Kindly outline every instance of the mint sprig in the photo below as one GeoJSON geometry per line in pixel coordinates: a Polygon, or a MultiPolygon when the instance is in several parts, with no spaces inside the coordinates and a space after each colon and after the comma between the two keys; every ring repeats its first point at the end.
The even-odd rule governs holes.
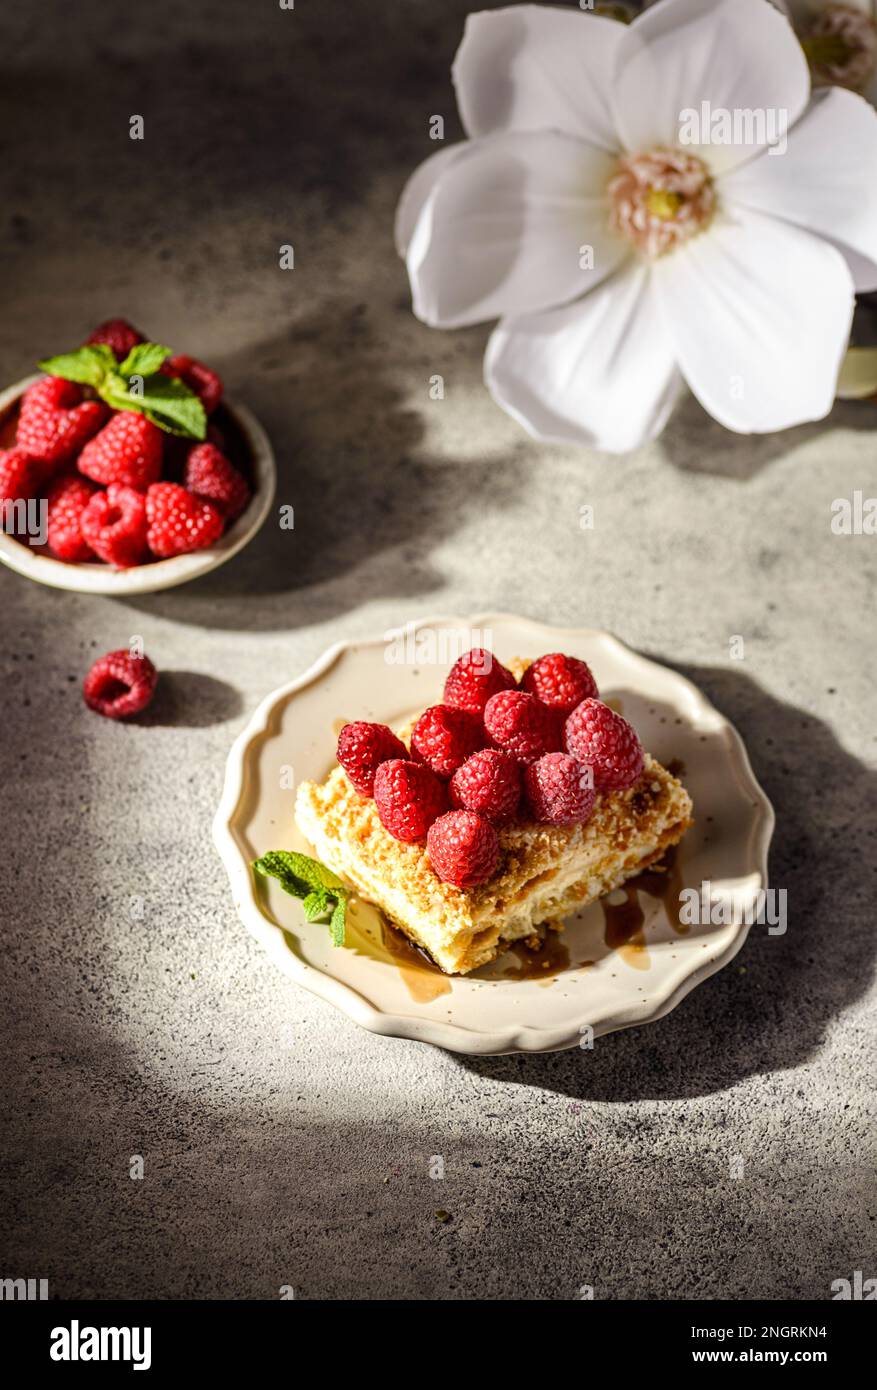
{"type": "Polygon", "coordinates": [[[199,398],[180,378],[168,376],[159,370],[172,350],[156,343],[140,343],[132,349],[120,365],[106,344],[85,345],[71,352],[44,359],[37,364],[47,373],[91,387],[112,409],[137,411],[165,432],[200,440],[206,439],[207,425],[206,413],[199,398]]]}
{"type": "Polygon", "coordinates": [[[98,389],[107,376],[117,370],[116,358],[111,348],[105,344],[84,345],[77,350],[46,359],[38,363],[41,369],[49,374],[98,389]]]}
{"type": "Polygon", "coordinates": [[[310,922],[328,918],[333,944],[342,947],[345,943],[346,913],[349,890],[333,872],[317,860],[297,851],[270,851],[252,863],[252,867],[257,874],[275,878],[286,892],[302,900],[306,919],[310,922]]]}

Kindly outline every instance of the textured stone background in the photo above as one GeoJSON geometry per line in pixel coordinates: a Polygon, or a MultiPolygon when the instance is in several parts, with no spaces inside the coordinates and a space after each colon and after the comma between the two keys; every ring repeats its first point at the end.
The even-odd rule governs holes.
{"type": "Polygon", "coordinates": [[[457,133],[448,74],[466,0],[301,0],[291,14],[270,3],[41,4],[4,8],[0,89],[5,279],[0,335],[3,383],[27,374],[37,356],[78,342],[94,321],[121,312],[159,338],[208,358],[263,419],[278,449],[281,499],[297,510],[293,536],[272,525],[228,568],[190,587],[128,603],[55,593],[0,573],[3,684],[2,1275],[48,1276],[56,1296],[272,1297],[288,1282],[304,1297],[570,1298],[587,1282],[604,1298],[827,1296],[832,1278],[875,1270],[874,1003],[875,776],[874,657],[875,539],[831,536],[830,500],[875,486],[874,407],[838,407],[829,421],[772,438],[735,438],[684,402],[660,443],[622,460],[533,444],[492,405],[479,380],[486,328],[442,335],[415,323],[390,237],[393,206],[407,172],[429,151],[428,116],[440,112],[457,133]],[[431,611],[483,611],[493,606],[558,623],[605,625],[644,651],[688,671],[740,728],[780,819],[771,869],[792,903],[787,937],[754,932],[742,956],[658,1024],[605,1039],[590,1053],[474,1061],[364,1032],[272,970],[237,921],[209,833],[229,744],[256,702],[342,636],[375,632],[431,611]],[[164,671],[162,695],[139,725],[120,728],[85,711],[78,686],[91,658],[137,634],[164,671]],[[279,245],[295,244],[296,271],[277,269],[279,245]],[[425,1176],[431,1154],[446,1156],[444,1184],[425,1176]],[[444,374],[447,399],[429,401],[428,377],[444,374]],[[146,1181],[128,1179],[130,1154],[145,1155],[146,1181]],[[596,530],[578,530],[580,505],[595,506],[596,530]],[[145,116],[145,142],[127,138],[132,113],[145,116]],[[730,635],[745,636],[746,661],[729,660],[730,635]],[[144,921],[128,920],[130,896],[145,899],[144,921]],[[731,1156],[743,1157],[744,1179],[729,1179],[731,1156]]]}

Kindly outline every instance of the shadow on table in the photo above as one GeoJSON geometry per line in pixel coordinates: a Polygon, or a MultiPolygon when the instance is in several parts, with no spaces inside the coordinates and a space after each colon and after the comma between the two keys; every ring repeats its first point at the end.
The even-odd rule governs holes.
{"type": "Polygon", "coordinates": [[[841,747],[828,726],[802,710],[776,700],[742,672],[714,668],[680,667],[734,723],[744,737],[756,776],[776,808],[777,824],[770,856],[770,885],[788,890],[789,927],[784,936],[769,936],[764,928],[753,927],[741,953],[723,970],[696,988],[674,1011],[659,1022],[598,1038],[592,1051],[575,1049],[557,1054],[459,1059],[460,1065],[483,1076],[546,1089],[583,1100],[635,1100],[697,1096],[728,1088],[748,1077],[800,1065],[816,1052],[833,1020],[859,1000],[871,982],[877,950],[873,924],[873,899],[877,869],[877,776],[841,747]]]}
{"type": "MultiPolygon", "coordinates": [[[[425,410],[410,408],[396,384],[379,335],[363,302],[338,316],[313,315],[247,352],[248,361],[225,358],[223,368],[230,380],[243,381],[240,393],[264,423],[275,448],[278,471],[276,502],[262,529],[250,544],[226,565],[175,591],[126,601],[132,607],[179,621],[216,628],[248,626],[252,630],[285,630],[324,620],[379,597],[409,598],[430,593],[444,582],[430,556],[461,527],[461,519],[487,506],[498,512],[519,494],[524,460],[513,456],[502,459],[500,487],[496,459],[458,461],[433,457],[423,445],[425,410]],[[280,528],[280,506],[293,507],[294,529],[280,528]],[[263,368],[254,374],[253,361],[263,368]]],[[[480,362],[481,343],[470,331],[467,350],[480,362]]],[[[428,401],[425,376],[422,400],[428,401]]]]}
{"type": "Polygon", "coordinates": [[[865,402],[838,401],[825,419],[779,432],[743,436],[727,429],[710,416],[691,393],[685,391],[658,442],[660,447],[676,467],[683,471],[717,476],[746,483],[775,459],[786,455],[832,428],[874,432],[877,427],[877,404],[865,402]]]}
{"type": "Polygon", "coordinates": [[[207,727],[233,719],[242,713],[243,704],[240,693],[226,682],[205,673],[177,670],[162,670],[151,704],[131,722],[146,726],[166,726],[196,728],[207,727]]]}

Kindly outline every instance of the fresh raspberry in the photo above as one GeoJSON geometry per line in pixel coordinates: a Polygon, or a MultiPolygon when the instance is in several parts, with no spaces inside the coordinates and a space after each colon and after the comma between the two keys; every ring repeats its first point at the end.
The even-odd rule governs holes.
{"type": "Polygon", "coordinates": [[[364,796],[373,797],[375,775],[381,763],[395,759],[406,761],[410,755],[404,745],[386,725],[361,721],[355,721],[344,726],[340,732],[337,748],[337,758],[355,789],[364,796]]]}
{"type": "Polygon", "coordinates": [[[39,464],[22,449],[17,446],[7,450],[0,450],[0,501],[27,500],[33,497],[38,490],[42,479],[42,471],[39,464]]]}
{"type": "Polygon", "coordinates": [[[74,472],[58,478],[49,489],[47,497],[47,544],[54,555],[59,559],[69,563],[85,562],[95,558],[91,549],[82,536],[80,523],[82,515],[91,498],[97,491],[96,485],[74,472]]]}
{"type": "Polygon", "coordinates": [[[494,749],[483,749],[470,756],[453,775],[449,785],[451,803],[456,807],[480,813],[496,824],[501,824],[513,818],[518,810],[521,793],[521,774],[516,760],[509,753],[494,749]]]}
{"type": "Polygon", "coordinates": [[[77,466],[82,474],[105,486],[114,483],[144,491],[161,476],[163,432],[143,415],[136,411],[117,411],[104,427],[83,449],[77,461],[77,466]]]}
{"type": "Polygon", "coordinates": [[[175,483],[159,482],[149,487],[146,497],[146,510],[148,525],[147,539],[150,550],[158,557],[165,558],[209,547],[221,536],[224,526],[222,515],[212,503],[196,497],[185,488],[175,483]]]}
{"type": "Polygon", "coordinates": [[[397,758],[380,763],[374,778],[374,799],[377,812],[383,826],[397,841],[412,842],[425,840],[430,824],[447,809],[446,787],[425,764],[397,758]]]}
{"type": "Polygon", "coordinates": [[[524,776],[527,799],[534,818],[538,821],[556,825],[568,825],[585,822],[590,818],[596,798],[591,770],[566,753],[554,752],[545,755],[527,767],[524,776]]]}
{"type": "Polygon", "coordinates": [[[38,381],[24,393],[21,402],[17,432],[17,443],[30,456],[51,465],[59,465],[76,455],[107,419],[108,408],[98,401],[83,400],[82,389],[74,383],[47,375],[38,381]]]}
{"type": "Polygon", "coordinates": [[[590,669],[584,661],[558,653],[543,656],[527,668],[522,679],[521,688],[539,699],[565,718],[584,699],[598,697],[598,689],[590,669]]]}
{"type": "Polygon", "coordinates": [[[512,754],[520,765],[531,763],[546,753],[559,750],[561,746],[560,720],[551,710],[534,696],[521,691],[500,691],[488,701],[484,713],[485,728],[495,744],[512,754]]]}
{"type": "Polygon", "coordinates": [[[567,751],[580,762],[592,768],[595,786],[598,791],[610,791],[623,790],[633,785],[640,777],[644,764],[643,750],[636,734],[631,725],[619,714],[597,699],[587,698],[567,718],[564,728],[564,744],[567,751]]]}
{"type": "Polygon", "coordinates": [[[161,367],[161,371],[168,376],[180,378],[200,399],[205,411],[209,416],[216,408],[223,397],[223,383],[217,374],[198,360],[183,354],[178,354],[165,360],[161,367]]]}
{"type": "Polygon", "coordinates": [[[462,889],[471,889],[492,877],[499,861],[499,844],[495,829],[484,816],[469,810],[453,810],[433,821],[427,836],[427,852],[433,869],[440,879],[462,889]]]}
{"type": "Polygon", "coordinates": [[[100,559],[119,568],[127,568],[141,564],[147,557],[147,527],[144,495],[132,488],[112,483],[106,492],[99,491],[92,497],[81,516],[80,527],[83,538],[100,559]]]}
{"type": "Polygon", "coordinates": [[[214,444],[207,442],[195,446],[188,454],[183,481],[185,487],[198,496],[212,502],[221,512],[226,520],[232,520],[244,510],[250,498],[250,490],[246,480],[214,444]]]}
{"type": "Polygon", "coordinates": [[[89,671],[83,684],[84,699],[89,708],[105,716],[116,719],[139,713],[151,702],[159,674],[147,656],[134,657],[125,648],[107,654],[96,661],[89,671]]]}
{"type": "Polygon", "coordinates": [[[490,651],[480,648],[473,648],[458,659],[449,672],[444,689],[444,704],[478,714],[482,713],[489,698],[500,691],[516,688],[516,681],[511,672],[496,659],[490,651]]]}
{"type": "Polygon", "coordinates": [[[427,709],[418,720],[411,734],[411,754],[414,759],[424,762],[443,780],[447,780],[471,754],[485,745],[485,735],[481,718],[467,711],[442,705],[436,705],[427,709]]]}
{"type": "Polygon", "coordinates": [[[111,348],[119,362],[125,359],[134,346],[144,341],[143,336],[129,323],[123,319],[111,319],[100,324],[86,340],[86,345],[105,344],[111,348]]]}

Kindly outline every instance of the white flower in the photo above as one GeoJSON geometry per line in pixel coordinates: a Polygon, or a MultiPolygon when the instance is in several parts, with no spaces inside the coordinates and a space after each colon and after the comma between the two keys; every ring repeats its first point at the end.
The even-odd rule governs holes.
{"type": "Polygon", "coordinates": [[[430,326],[455,327],[500,317],[485,354],[485,379],[494,398],[535,436],[624,452],[659,434],[685,380],[711,415],[740,432],[778,430],[828,413],[851,322],[855,289],[877,289],[877,115],[860,97],[838,87],[811,98],[808,64],[788,22],[768,0],[663,0],[627,25],[594,14],[528,5],[470,15],[452,73],[467,141],[436,153],[417,170],[401,196],[396,238],[407,261],[415,313],[430,326]],[[735,120],[761,112],[763,130],[733,129],[727,143],[681,144],[682,118],[705,104],[735,120]],[[771,149],[771,116],[787,114],[787,144],[771,149]]]}

